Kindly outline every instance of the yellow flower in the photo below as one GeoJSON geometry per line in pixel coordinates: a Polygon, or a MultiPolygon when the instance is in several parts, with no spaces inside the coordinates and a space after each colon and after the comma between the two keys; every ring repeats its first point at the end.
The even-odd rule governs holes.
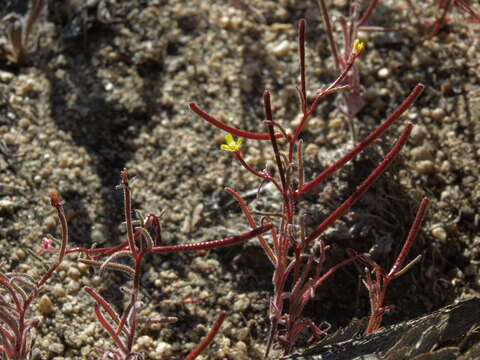
{"type": "Polygon", "coordinates": [[[223,144],[219,147],[223,150],[231,152],[235,152],[239,151],[240,146],[243,142],[243,138],[238,138],[236,142],[233,137],[230,133],[225,135],[225,140],[226,144],[223,144]]]}
{"type": "Polygon", "coordinates": [[[357,38],[354,42],[352,53],[358,55],[360,55],[364,50],[364,43],[362,42],[358,39],[357,38]]]}

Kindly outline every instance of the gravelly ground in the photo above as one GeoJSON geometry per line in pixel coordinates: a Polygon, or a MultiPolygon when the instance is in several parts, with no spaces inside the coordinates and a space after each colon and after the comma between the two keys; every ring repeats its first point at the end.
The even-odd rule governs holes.
{"type": "MultiPolygon", "coordinates": [[[[187,110],[186,102],[193,101],[230,125],[260,132],[263,107],[260,100],[264,89],[270,89],[275,120],[287,127],[299,114],[297,92],[298,64],[296,38],[297,19],[307,18],[307,84],[310,95],[334,78],[334,70],[316,1],[251,1],[252,8],[239,6],[242,1],[102,0],[87,2],[71,0],[58,5],[52,2],[38,23],[38,48],[30,52],[27,65],[18,66],[0,61],[0,216],[0,253],[3,269],[39,274],[41,269],[26,249],[38,249],[43,234],[58,234],[57,221],[47,199],[50,188],[56,188],[65,200],[73,244],[85,246],[115,244],[122,235],[122,194],[115,190],[120,169],[125,167],[137,177],[134,186],[135,207],[147,212],[167,211],[163,221],[164,241],[170,244],[211,240],[248,230],[245,220],[222,188],[228,185],[247,195],[259,185],[256,179],[241,171],[230,155],[218,149],[224,134],[187,110]]],[[[325,235],[325,241],[366,251],[376,245],[379,257],[387,267],[394,259],[422,196],[431,197],[431,205],[421,235],[413,251],[425,255],[421,264],[393,285],[387,301],[397,306],[385,323],[409,319],[478,292],[480,284],[479,215],[480,98],[478,25],[452,25],[428,42],[403,2],[382,2],[370,23],[385,26],[406,26],[404,31],[389,33],[361,33],[367,50],[359,61],[365,104],[354,122],[360,137],[367,135],[403,99],[418,81],[426,85],[425,92],[405,117],[416,125],[403,155],[366,196],[325,235]]],[[[261,359],[268,330],[267,304],[271,286],[271,266],[255,242],[204,254],[169,255],[150,259],[144,270],[145,313],[179,316],[178,324],[142,327],[137,349],[152,359],[180,359],[202,338],[218,310],[228,311],[228,318],[205,359],[261,359]],[[182,300],[196,298],[194,304],[182,304],[182,300]]],[[[37,332],[37,359],[87,359],[94,348],[110,344],[94,318],[91,300],[80,289],[87,284],[102,289],[102,293],[120,308],[122,300],[118,287],[127,280],[116,273],[103,280],[91,275],[71,257],[47,288],[43,311],[33,310],[43,320],[37,332]]],[[[321,105],[304,135],[307,176],[312,177],[351,146],[350,135],[332,97],[321,105]]],[[[335,328],[368,314],[367,294],[359,288],[356,270],[348,268],[319,291],[319,300],[306,312],[315,320],[327,319],[335,328]]],[[[311,227],[341,202],[382,157],[401,129],[400,123],[360,159],[345,168],[318,193],[305,200],[311,227]]],[[[266,145],[247,140],[243,148],[248,162],[260,170],[273,157],[266,145]]],[[[346,13],[345,1],[334,1],[331,14],[346,13]]],[[[429,0],[419,12],[430,20],[434,7],[429,0]]],[[[8,0],[1,14],[21,9],[8,0]]],[[[263,200],[268,204],[279,199],[266,192],[263,200]]]]}

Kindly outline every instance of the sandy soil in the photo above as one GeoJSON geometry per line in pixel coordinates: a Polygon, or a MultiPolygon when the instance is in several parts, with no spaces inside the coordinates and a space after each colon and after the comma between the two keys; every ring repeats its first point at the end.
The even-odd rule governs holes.
{"type": "MultiPolygon", "coordinates": [[[[296,36],[298,18],[307,18],[307,83],[310,99],[318,89],[334,79],[335,72],[316,1],[272,0],[249,1],[251,8],[239,6],[240,1],[172,0],[96,0],[87,2],[70,0],[59,6],[51,2],[41,18],[26,66],[0,61],[0,259],[4,270],[39,275],[43,267],[26,250],[38,250],[43,234],[58,234],[57,218],[48,201],[49,190],[55,187],[66,202],[72,246],[105,246],[122,240],[122,193],[114,188],[119,182],[119,171],[125,167],[137,178],[134,187],[135,208],[154,213],[167,209],[163,222],[164,242],[168,244],[213,240],[248,230],[238,207],[222,188],[229,185],[253,202],[259,180],[241,170],[228,153],[218,150],[224,134],[190,112],[185,104],[191,100],[231,126],[262,132],[263,107],[261,101],[263,89],[270,89],[275,120],[287,127],[298,118],[298,64],[296,36]]],[[[370,23],[381,26],[406,26],[404,31],[361,33],[367,48],[359,63],[365,105],[354,121],[362,139],[392,111],[419,81],[427,87],[408,115],[356,161],[343,168],[326,186],[303,201],[311,227],[343,201],[384,155],[401,130],[401,122],[408,120],[416,125],[401,158],[365,196],[323,236],[325,241],[341,248],[349,246],[365,252],[375,248],[375,256],[388,268],[397,254],[422,196],[428,196],[432,203],[413,253],[425,256],[419,266],[392,285],[387,302],[397,307],[385,319],[385,325],[427,313],[461,298],[477,294],[480,286],[479,183],[480,132],[479,25],[451,25],[430,42],[403,2],[387,1],[381,3],[370,23]]],[[[262,359],[268,330],[267,308],[271,285],[272,267],[255,240],[248,244],[200,254],[178,254],[150,258],[144,269],[144,315],[179,316],[177,324],[142,327],[137,346],[150,359],[180,359],[200,341],[220,309],[229,312],[222,330],[202,359],[262,359]]],[[[85,359],[93,356],[93,348],[108,346],[111,342],[94,318],[91,299],[81,290],[84,285],[93,286],[121,310],[122,295],[118,288],[128,280],[123,275],[113,274],[104,279],[90,275],[87,268],[70,257],[30,315],[43,318],[36,334],[36,359],[85,359]]],[[[303,135],[308,179],[320,171],[351,146],[349,132],[332,96],[323,102],[303,135]]],[[[368,297],[358,280],[358,273],[352,266],[323,287],[307,312],[315,321],[328,320],[335,329],[349,323],[352,318],[368,316],[368,297]]],[[[260,170],[273,157],[267,145],[247,140],[243,147],[248,162],[260,170]]],[[[255,205],[266,210],[279,199],[267,188],[255,205]]],[[[332,15],[346,13],[346,1],[336,0],[331,8],[332,15]]],[[[431,19],[434,1],[427,1],[420,10],[423,19],[431,19]]],[[[0,12],[2,17],[12,11],[26,11],[9,0],[0,12]]],[[[5,43],[5,22],[0,30],[5,43]]]]}

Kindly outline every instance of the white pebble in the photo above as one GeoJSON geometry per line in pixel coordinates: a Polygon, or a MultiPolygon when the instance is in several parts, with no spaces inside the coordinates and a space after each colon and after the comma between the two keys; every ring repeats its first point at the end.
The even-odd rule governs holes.
{"type": "Polygon", "coordinates": [[[250,302],[249,298],[245,295],[241,294],[243,295],[239,295],[233,306],[234,311],[239,311],[243,312],[249,307],[250,303],[250,302]]]}
{"type": "Polygon", "coordinates": [[[280,57],[284,56],[288,53],[289,49],[289,43],[287,40],[283,40],[272,48],[271,51],[275,56],[280,57]]]}
{"type": "Polygon", "coordinates": [[[432,235],[439,241],[443,243],[445,243],[447,239],[447,234],[446,230],[442,227],[440,226],[436,226],[438,227],[434,227],[431,231],[432,235]]]}
{"type": "Polygon", "coordinates": [[[381,68],[378,72],[377,74],[379,78],[385,79],[389,77],[390,76],[390,72],[388,68],[381,68]]]}
{"type": "Polygon", "coordinates": [[[155,350],[156,354],[161,358],[159,359],[166,359],[167,357],[171,356],[172,352],[172,347],[169,343],[163,342],[158,342],[155,350]]]}

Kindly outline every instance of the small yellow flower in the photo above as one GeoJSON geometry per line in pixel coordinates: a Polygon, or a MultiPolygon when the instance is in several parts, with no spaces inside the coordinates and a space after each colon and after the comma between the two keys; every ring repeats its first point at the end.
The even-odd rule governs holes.
{"type": "Polygon", "coordinates": [[[233,137],[230,133],[225,135],[225,140],[226,144],[223,144],[219,147],[223,150],[231,152],[235,152],[239,151],[240,146],[243,142],[243,138],[238,138],[236,142],[233,137]]]}
{"type": "Polygon", "coordinates": [[[364,50],[364,43],[362,42],[358,39],[357,38],[354,42],[352,53],[358,55],[360,55],[364,50]]]}

